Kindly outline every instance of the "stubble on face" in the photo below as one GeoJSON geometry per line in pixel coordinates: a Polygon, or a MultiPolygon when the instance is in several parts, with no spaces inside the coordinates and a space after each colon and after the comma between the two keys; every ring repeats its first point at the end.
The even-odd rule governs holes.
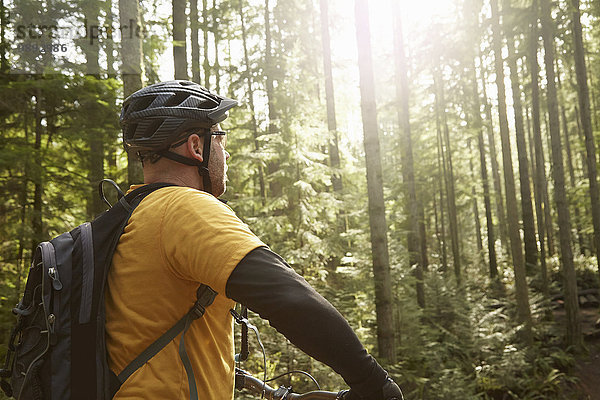
{"type": "Polygon", "coordinates": [[[216,197],[218,197],[225,193],[226,189],[227,173],[226,157],[221,142],[213,139],[211,142],[211,155],[209,159],[208,167],[211,184],[212,194],[216,197]]]}

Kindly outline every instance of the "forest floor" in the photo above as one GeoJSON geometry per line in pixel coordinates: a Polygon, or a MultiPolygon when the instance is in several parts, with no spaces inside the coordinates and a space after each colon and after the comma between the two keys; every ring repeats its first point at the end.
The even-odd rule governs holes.
{"type": "MultiPolygon", "coordinates": [[[[575,375],[579,381],[577,385],[583,396],[580,400],[600,400],[600,314],[598,308],[581,308],[580,311],[582,326],[582,330],[585,340],[585,345],[589,353],[577,358],[575,370],[575,375]]],[[[564,309],[554,311],[556,320],[566,318],[564,309]]]]}

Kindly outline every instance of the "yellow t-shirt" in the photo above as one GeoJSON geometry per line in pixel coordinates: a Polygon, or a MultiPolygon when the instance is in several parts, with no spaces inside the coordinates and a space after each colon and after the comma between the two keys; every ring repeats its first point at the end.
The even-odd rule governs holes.
{"type": "MultiPolygon", "coordinates": [[[[191,188],[179,187],[166,187],[153,192],[144,199],[134,211],[119,241],[108,276],[108,287],[106,293],[106,339],[110,368],[117,375],[139,354],[184,316],[196,301],[196,291],[200,283],[206,284],[219,293],[211,306],[207,307],[205,315],[192,323],[185,336],[186,348],[194,370],[199,398],[220,400],[233,398],[234,382],[234,365],[233,322],[229,310],[235,303],[224,295],[227,278],[242,258],[253,249],[264,245],[234,213],[229,207],[208,194],[191,188]]],[[[186,372],[178,354],[180,334],[152,359],[131,375],[116,394],[115,399],[189,399],[189,390],[186,372]]]]}

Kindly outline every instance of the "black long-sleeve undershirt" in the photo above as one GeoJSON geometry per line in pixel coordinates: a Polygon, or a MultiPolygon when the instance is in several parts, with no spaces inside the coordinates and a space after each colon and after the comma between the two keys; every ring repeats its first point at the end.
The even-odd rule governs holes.
{"type": "Polygon", "coordinates": [[[368,354],[343,316],[324,298],[319,294],[278,255],[264,246],[252,251],[239,263],[231,274],[226,285],[226,295],[257,313],[305,353],[326,364],[339,374],[353,390],[365,397],[382,386],[386,378],[387,374],[374,358],[368,354]]]}

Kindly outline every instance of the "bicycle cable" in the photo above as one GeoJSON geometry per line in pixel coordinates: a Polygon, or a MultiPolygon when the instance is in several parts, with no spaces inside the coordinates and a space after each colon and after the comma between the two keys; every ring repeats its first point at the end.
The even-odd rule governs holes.
{"type": "Polygon", "coordinates": [[[263,355],[263,381],[262,379],[263,385],[261,399],[263,399],[266,391],[267,373],[266,352],[263,344],[260,338],[260,335],[257,327],[249,322],[249,320],[237,313],[234,309],[230,309],[231,314],[237,323],[245,325],[255,333],[263,355]]]}
{"type": "Polygon", "coordinates": [[[296,373],[302,374],[308,377],[316,386],[318,391],[322,389],[314,377],[308,373],[304,371],[298,370],[292,370],[269,379],[264,382],[270,382],[280,378],[284,376],[289,375],[296,373]]]}

